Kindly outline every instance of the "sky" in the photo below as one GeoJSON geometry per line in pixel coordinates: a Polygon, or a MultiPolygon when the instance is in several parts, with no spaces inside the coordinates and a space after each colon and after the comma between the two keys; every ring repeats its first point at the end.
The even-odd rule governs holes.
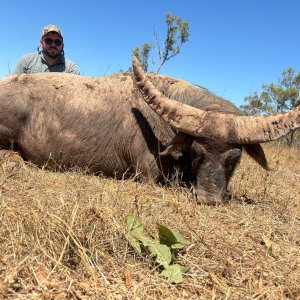
{"type": "MultiPolygon", "coordinates": [[[[83,76],[103,76],[126,70],[131,66],[132,50],[146,43],[154,42],[153,35],[154,29],[162,43],[166,34],[165,13],[169,12],[189,22],[190,34],[188,42],[183,45],[179,54],[164,65],[159,73],[186,80],[207,88],[212,92],[233,102],[238,106],[245,103],[244,98],[256,91],[261,92],[262,83],[278,82],[283,70],[289,67],[294,68],[296,72],[300,72],[300,0],[150,0],[54,0],[48,1],[26,0],[0,0],[1,7],[0,30],[1,34],[0,51],[0,79],[13,71],[20,57],[25,54],[36,51],[41,35],[42,28],[48,24],[56,24],[63,31],[66,57],[77,64],[83,76]]],[[[153,59],[158,60],[154,49],[153,59]]]]}

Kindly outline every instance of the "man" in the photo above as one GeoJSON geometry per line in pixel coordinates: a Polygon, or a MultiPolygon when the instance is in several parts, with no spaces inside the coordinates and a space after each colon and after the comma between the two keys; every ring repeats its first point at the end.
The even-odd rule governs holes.
{"type": "Polygon", "coordinates": [[[80,75],[79,69],[75,63],[67,59],[64,55],[64,49],[63,36],[61,31],[56,25],[51,24],[44,27],[41,38],[39,47],[37,52],[32,53],[22,56],[17,65],[15,70],[14,70],[13,74],[29,73],[50,72],[62,72],[75,74],[80,75]]]}

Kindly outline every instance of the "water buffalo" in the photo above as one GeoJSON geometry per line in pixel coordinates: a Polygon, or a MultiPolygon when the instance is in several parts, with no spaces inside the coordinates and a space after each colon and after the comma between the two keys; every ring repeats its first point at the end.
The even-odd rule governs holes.
{"type": "Polygon", "coordinates": [[[240,158],[243,149],[264,168],[268,170],[268,165],[260,143],[276,139],[300,127],[300,107],[285,114],[263,117],[244,117],[238,108],[228,101],[212,94],[203,88],[181,80],[162,75],[144,74],[136,59],[133,59],[134,73],[123,73],[97,78],[58,73],[23,74],[6,77],[0,81],[0,145],[2,149],[16,149],[25,160],[29,160],[38,165],[52,167],[60,166],[67,169],[75,167],[88,168],[92,173],[115,177],[136,176],[143,178],[151,178],[158,182],[164,182],[177,173],[183,181],[192,183],[199,202],[210,204],[223,203],[230,199],[228,183],[240,158]]]}

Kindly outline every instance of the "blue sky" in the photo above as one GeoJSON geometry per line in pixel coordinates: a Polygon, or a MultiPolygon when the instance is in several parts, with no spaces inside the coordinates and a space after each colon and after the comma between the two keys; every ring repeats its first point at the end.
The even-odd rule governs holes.
{"type": "Polygon", "coordinates": [[[1,0],[1,16],[0,20],[1,36],[0,59],[0,77],[8,75],[14,68],[21,55],[36,51],[44,25],[54,23],[62,29],[65,43],[65,52],[67,57],[77,63],[83,76],[101,76],[114,73],[121,69],[127,70],[131,63],[132,49],[146,42],[153,42],[153,27],[162,41],[166,33],[165,19],[166,11],[178,16],[190,22],[190,34],[189,41],[183,45],[181,54],[169,61],[162,69],[161,73],[186,80],[205,87],[220,96],[227,98],[239,106],[244,103],[244,97],[255,91],[259,91],[263,83],[277,82],[283,69],[291,67],[300,72],[300,1],[296,0],[158,0],[54,0],[50,1],[22,0],[1,0]]]}

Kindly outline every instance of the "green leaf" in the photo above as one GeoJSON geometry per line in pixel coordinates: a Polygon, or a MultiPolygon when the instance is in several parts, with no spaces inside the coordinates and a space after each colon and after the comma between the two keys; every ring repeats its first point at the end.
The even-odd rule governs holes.
{"type": "Polygon", "coordinates": [[[139,241],[133,237],[129,237],[128,241],[130,244],[137,252],[142,253],[142,251],[141,246],[139,241]]]}
{"type": "Polygon", "coordinates": [[[163,225],[158,224],[159,236],[160,242],[172,248],[173,249],[182,249],[187,243],[184,239],[181,234],[178,233],[171,230],[165,226],[163,225]]]}
{"type": "Polygon", "coordinates": [[[181,266],[177,264],[173,264],[175,265],[171,265],[166,268],[159,274],[161,275],[167,279],[169,283],[173,283],[175,284],[180,283],[183,281],[182,266],[181,266]]]}
{"type": "Polygon", "coordinates": [[[148,246],[153,240],[153,239],[146,235],[145,235],[144,231],[144,227],[141,221],[136,217],[131,214],[128,214],[127,217],[127,224],[129,232],[135,239],[141,242],[144,246],[148,246]]]}
{"type": "Polygon", "coordinates": [[[127,217],[127,222],[128,230],[131,232],[143,232],[144,228],[142,223],[138,218],[131,214],[128,214],[127,217]]]}
{"type": "Polygon", "coordinates": [[[169,247],[158,242],[154,242],[148,246],[150,251],[151,255],[156,257],[156,263],[163,266],[165,268],[167,268],[170,264],[172,259],[172,255],[171,251],[169,247]]]}

